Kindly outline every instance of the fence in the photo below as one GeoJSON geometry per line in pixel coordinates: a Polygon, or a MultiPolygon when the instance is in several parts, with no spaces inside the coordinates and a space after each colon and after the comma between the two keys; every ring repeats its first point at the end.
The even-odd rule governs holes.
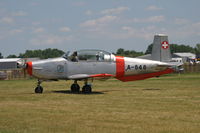
{"type": "Polygon", "coordinates": [[[184,69],[184,72],[187,73],[192,73],[199,72],[200,74],[200,64],[185,64],[183,65],[184,69]]]}
{"type": "Polygon", "coordinates": [[[31,77],[23,70],[4,70],[6,71],[2,71],[0,72],[6,73],[7,78],[6,79],[6,80],[19,79],[25,79],[31,77]]]}

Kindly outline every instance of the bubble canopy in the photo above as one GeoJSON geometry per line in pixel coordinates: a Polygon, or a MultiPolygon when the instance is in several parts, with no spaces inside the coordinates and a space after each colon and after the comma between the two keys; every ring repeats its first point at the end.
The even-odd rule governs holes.
{"type": "Polygon", "coordinates": [[[105,62],[109,62],[114,61],[114,55],[106,51],[102,50],[86,50],[88,49],[84,50],[74,51],[73,53],[69,52],[66,53],[63,57],[71,61],[77,62],[80,61],[90,61],[105,62]]]}

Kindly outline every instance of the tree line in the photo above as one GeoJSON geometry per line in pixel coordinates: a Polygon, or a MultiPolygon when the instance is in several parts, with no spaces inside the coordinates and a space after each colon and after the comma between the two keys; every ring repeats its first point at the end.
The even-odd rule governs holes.
{"type": "Polygon", "coordinates": [[[0,52],[0,59],[3,58],[2,54],[0,52]]]}
{"type": "MultiPolygon", "coordinates": [[[[53,49],[49,48],[48,49],[40,50],[26,50],[25,53],[20,53],[18,56],[13,54],[6,57],[7,58],[35,58],[35,57],[43,59],[58,57],[62,56],[65,52],[61,50],[57,49],[53,49]]],[[[196,44],[195,48],[188,45],[184,45],[172,44],[170,46],[171,53],[182,52],[190,52],[196,54],[199,59],[200,57],[200,44],[196,44]]],[[[147,54],[151,54],[152,49],[153,45],[154,44],[150,44],[147,48],[145,52],[140,52],[133,50],[126,50],[122,48],[119,48],[114,54],[122,56],[130,57],[134,57],[141,56],[147,54]]],[[[0,58],[3,58],[3,56],[0,52],[0,58]]]]}
{"type": "MultiPolygon", "coordinates": [[[[170,49],[171,53],[186,52],[188,52],[196,54],[198,57],[199,59],[200,57],[200,44],[196,44],[196,46],[194,47],[190,47],[192,46],[186,45],[170,44],[170,49]]],[[[147,48],[145,52],[137,52],[133,50],[125,50],[122,48],[118,49],[116,53],[117,55],[131,57],[135,57],[147,54],[151,54],[152,48],[153,48],[153,44],[150,44],[147,48]]]]}
{"type": "Polygon", "coordinates": [[[58,57],[62,56],[65,52],[61,50],[48,48],[49,49],[39,50],[41,49],[37,50],[26,50],[25,53],[20,53],[19,56],[15,55],[12,54],[12,55],[7,56],[7,58],[37,58],[44,59],[58,57]]]}
{"type": "MultiPolygon", "coordinates": [[[[198,55],[199,53],[200,55],[200,44],[196,44],[196,48],[195,46],[194,48],[188,45],[185,45],[181,44],[183,45],[174,44],[170,44],[170,49],[171,53],[184,52],[188,52],[193,53],[198,55]]],[[[152,50],[153,44],[150,44],[147,49],[145,53],[146,54],[150,54],[152,50]]]]}

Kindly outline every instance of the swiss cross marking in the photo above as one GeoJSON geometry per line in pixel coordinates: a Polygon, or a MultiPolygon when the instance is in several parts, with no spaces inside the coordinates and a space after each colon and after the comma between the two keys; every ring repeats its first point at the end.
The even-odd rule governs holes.
{"type": "Polygon", "coordinates": [[[169,43],[167,41],[163,41],[162,44],[162,48],[164,49],[168,49],[169,47],[169,43]]]}

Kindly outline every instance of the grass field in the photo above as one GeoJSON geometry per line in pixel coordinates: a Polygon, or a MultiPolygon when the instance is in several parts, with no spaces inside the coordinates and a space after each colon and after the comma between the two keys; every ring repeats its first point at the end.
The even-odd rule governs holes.
{"type": "Polygon", "coordinates": [[[124,83],[113,79],[106,81],[94,81],[93,86],[93,93],[88,95],[84,94],[71,94],[68,88],[70,87],[71,81],[45,82],[42,85],[45,89],[43,94],[34,94],[34,88],[36,85],[36,80],[0,81],[0,133],[45,133],[49,132],[70,133],[196,133],[200,132],[200,74],[188,74],[180,75],[175,74],[158,78],[154,78],[141,81],[129,82],[124,83]]]}

